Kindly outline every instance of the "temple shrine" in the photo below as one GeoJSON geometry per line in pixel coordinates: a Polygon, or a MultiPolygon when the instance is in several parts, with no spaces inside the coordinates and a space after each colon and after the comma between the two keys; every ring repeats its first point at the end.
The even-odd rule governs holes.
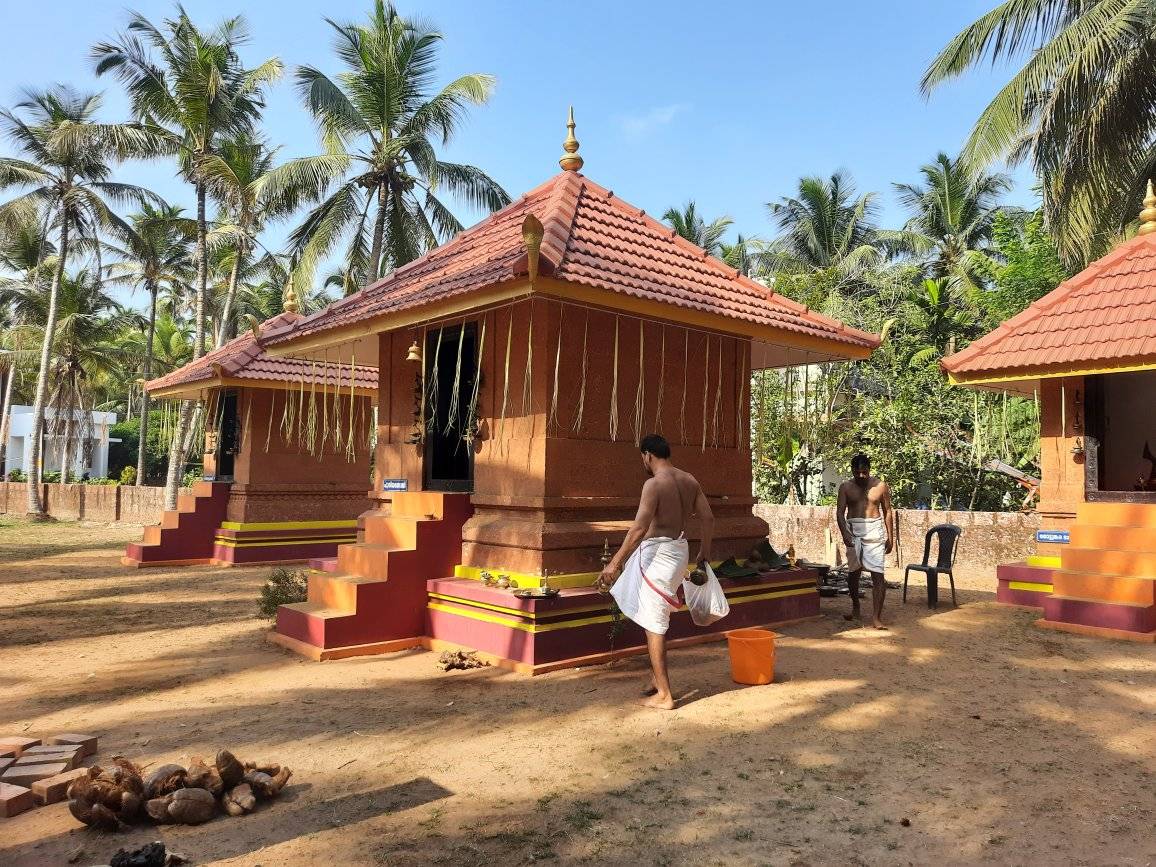
{"type": "MultiPolygon", "coordinates": [[[[672,442],[675,462],[700,478],[716,517],[714,557],[743,559],[767,535],[768,525],[753,513],[749,386],[752,370],[868,356],[879,339],[812,311],[746,277],[584,175],[571,113],[560,173],[452,240],[316,314],[271,325],[259,339],[264,353],[308,365],[334,359],[378,370],[378,411],[372,511],[364,516],[357,538],[310,575],[308,602],[282,606],[271,640],[316,659],[384,652],[415,646],[474,649],[497,664],[530,674],[640,651],[644,636],[591,587],[607,547],[619,544],[633,518],[644,476],[637,444],[646,433],[661,432],[672,442]]],[[[815,573],[793,568],[725,582],[732,615],[707,631],[692,626],[685,608],[672,619],[672,643],[718,637],[724,629],[787,622],[818,615],[815,573]]]]}
{"type": "Polygon", "coordinates": [[[177,510],[163,513],[159,524],[145,528],[143,541],[127,545],[123,563],[134,566],[203,564],[225,565],[301,562],[335,555],[338,544],[355,541],[358,516],[368,508],[373,404],[377,394],[377,370],[327,358],[317,361],[269,357],[261,346],[265,335],[303,319],[290,289],[284,312],[177,370],[144,385],[153,398],[205,401],[204,480],[196,484],[191,495],[180,495],[177,510]]]}
{"type": "Polygon", "coordinates": [[[998,600],[1043,609],[1040,626],[1074,632],[1141,641],[1156,641],[1156,435],[1150,402],[1156,393],[1156,197],[1149,182],[1138,234],[967,348],[944,359],[943,365],[953,383],[1038,397],[1040,411],[1041,529],[1037,534],[1037,555],[1026,561],[998,566],[998,600]]]}

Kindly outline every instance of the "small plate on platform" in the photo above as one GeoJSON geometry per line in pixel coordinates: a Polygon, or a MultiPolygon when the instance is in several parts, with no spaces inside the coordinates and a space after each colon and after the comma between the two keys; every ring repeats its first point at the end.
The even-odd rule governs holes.
{"type": "Polygon", "coordinates": [[[560,591],[556,588],[544,587],[533,587],[529,588],[525,588],[514,591],[514,595],[519,598],[527,599],[542,598],[553,598],[560,595],[560,591]]]}

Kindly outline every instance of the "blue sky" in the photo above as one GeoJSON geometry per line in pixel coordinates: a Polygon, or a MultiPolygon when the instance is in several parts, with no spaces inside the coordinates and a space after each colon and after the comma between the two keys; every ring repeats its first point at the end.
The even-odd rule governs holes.
{"type": "MultiPolygon", "coordinates": [[[[557,172],[567,105],[574,103],[586,174],[653,215],[693,198],[707,217],[727,213],[745,235],[771,235],[764,204],[794,192],[799,176],[849,169],[861,190],[879,191],[883,221],[896,226],[905,218],[891,194],[892,181],[916,181],[918,169],[940,150],[956,153],[977,115],[1010,73],[1007,69],[975,72],[924,99],[917,90],[921,72],[936,53],[957,31],[994,5],[994,0],[851,2],[723,2],[714,4],[620,0],[571,3],[401,0],[401,11],[433,21],[445,35],[441,72],[446,80],[466,72],[488,72],[499,78],[493,102],[477,110],[444,156],[484,167],[515,197],[557,172]]],[[[0,99],[9,105],[22,88],[61,81],[107,92],[107,117],[122,115],[126,106],[114,79],[94,80],[88,55],[91,44],[118,31],[130,6],[157,21],[174,9],[171,3],[58,0],[48,4],[9,4],[5,11],[5,50],[0,57],[0,99]]],[[[254,36],[243,52],[252,63],[277,54],[289,69],[304,62],[335,73],[325,15],[340,21],[360,19],[369,7],[365,0],[333,0],[324,4],[251,0],[244,4],[207,0],[187,0],[189,14],[205,25],[243,10],[254,36]]],[[[265,130],[286,157],[316,152],[315,131],[286,79],[270,94],[265,130]]],[[[125,179],[144,184],[178,203],[190,204],[190,195],[167,164],[133,164],[121,170],[125,179]]],[[[1020,170],[1012,202],[1031,205],[1030,175],[1020,170]]],[[[467,225],[480,216],[457,208],[467,225]]]]}

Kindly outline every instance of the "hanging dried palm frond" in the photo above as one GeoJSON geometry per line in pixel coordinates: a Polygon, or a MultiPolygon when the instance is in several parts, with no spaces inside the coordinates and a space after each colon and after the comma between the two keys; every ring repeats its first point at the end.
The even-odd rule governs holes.
{"type": "Polygon", "coordinates": [[[450,402],[444,434],[448,435],[456,426],[460,427],[459,413],[460,409],[460,393],[464,336],[466,332],[466,326],[463,321],[459,329],[459,336],[457,352],[456,366],[450,402]]]}
{"type": "Polygon", "coordinates": [[[439,373],[440,351],[445,327],[439,327],[435,349],[432,368],[429,379],[429,405],[432,414],[427,421],[427,430],[431,432],[435,429],[439,392],[439,373]]]}
{"type": "Polygon", "coordinates": [[[614,443],[617,439],[618,417],[618,373],[619,351],[619,318],[616,314],[615,321],[613,365],[613,371],[609,425],[610,441],[614,443]]]}
{"type": "Polygon", "coordinates": [[[345,453],[348,462],[356,461],[355,428],[356,390],[355,386],[356,354],[356,346],[351,349],[351,355],[349,371],[350,382],[349,399],[349,422],[345,453]]]}
{"type": "Polygon", "coordinates": [[[317,451],[318,461],[324,455],[326,443],[329,437],[329,409],[328,394],[329,372],[328,351],[326,351],[323,360],[321,379],[321,400],[322,418],[321,433],[317,451]]]}
{"type": "Polygon", "coordinates": [[[708,424],[708,409],[710,346],[710,335],[706,333],[704,344],[705,348],[703,372],[704,376],[702,408],[702,436],[701,449],[704,453],[707,446],[708,424]]]}
{"type": "Polygon", "coordinates": [[[759,372],[758,423],[758,442],[756,452],[758,463],[761,467],[764,458],[765,452],[766,410],[766,377],[767,371],[762,368],[759,372]]]}
{"type": "Polygon", "coordinates": [[[271,440],[271,434],[274,426],[276,398],[278,394],[278,390],[271,390],[270,395],[269,416],[267,426],[267,433],[263,451],[268,454],[271,440]]]}
{"type": "Polygon", "coordinates": [[[310,360],[310,384],[307,417],[305,429],[305,446],[310,455],[314,454],[316,445],[317,408],[316,403],[316,361],[310,360]]]}
{"type": "Polygon", "coordinates": [[[550,405],[547,421],[547,432],[558,429],[558,397],[561,353],[562,349],[562,325],[564,318],[562,305],[559,305],[559,313],[558,330],[550,405]]]}
{"type": "Polygon", "coordinates": [[[587,346],[589,319],[589,310],[586,310],[583,335],[582,359],[579,395],[573,427],[574,432],[580,432],[583,423],[587,373],[587,346]]]}
{"type": "Polygon", "coordinates": [[[503,390],[498,435],[499,443],[503,440],[504,429],[509,393],[510,375],[510,363],[512,348],[513,314],[511,310],[509,318],[505,356],[503,368],[503,390]]]}
{"type": "Polygon", "coordinates": [[[464,436],[471,440],[476,436],[478,425],[478,405],[483,365],[488,316],[483,315],[481,325],[477,353],[477,357],[468,411],[466,430],[464,436]]]}
{"type": "Polygon", "coordinates": [[[645,399],[644,334],[644,321],[639,319],[639,360],[638,383],[636,394],[636,402],[633,422],[636,445],[641,442],[642,432],[643,414],[645,399]]]}
{"type": "Polygon", "coordinates": [[[722,361],[722,336],[720,335],[718,339],[718,344],[716,353],[718,361],[717,384],[713,415],[712,430],[712,447],[717,448],[719,443],[718,434],[718,428],[721,399],[723,388],[722,376],[723,372],[722,361]]]}
{"type": "Polygon", "coordinates": [[[664,395],[665,365],[665,325],[660,325],[661,336],[660,359],[660,364],[659,369],[660,377],[658,387],[654,430],[660,433],[662,426],[662,407],[664,395]]]}
{"type": "Polygon", "coordinates": [[[748,441],[749,423],[750,419],[748,390],[750,385],[750,354],[742,344],[736,340],[736,350],[740,355],[740,374],[738,386],[738,396],[736,401],[735,420],[735,434],[736,448],[742,449],[748,441]]]}
{"type": "Polygon", "coordinates": [[[532,299],[529,305],[529,317],[527,337],[527,348],[522,397],[522,416],[527,418],[532,410],[532,377],[533,343],[534,307],[532,299]]]}
{"type": "Polygon", "coordinates": [[[684,362],[682,367],[683,375],[682,394],[681,399],[679,420],[681,444],[686,445],[686,439],[685,416],[687,391],[689,351],[689,329],[684,331],[684,362]]]}

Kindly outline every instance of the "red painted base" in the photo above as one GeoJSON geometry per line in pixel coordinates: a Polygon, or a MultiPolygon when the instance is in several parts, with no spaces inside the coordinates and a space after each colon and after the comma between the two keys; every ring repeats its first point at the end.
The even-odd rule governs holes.
{"type": "MultiPolygon", "coordinates": [[[[608,598],[591,589],[565,590],[554,599],[522,600],[505,591],[489,588],[467,579],[442,579],[429,582],[428,636],[433,640],[471,648],[505,661],[513,668],[578,665],[591,656],[640,649],[645,645],[645,633],[632,622],[612,617],[608,598]]],[[[685,607],[672,615],[668,639],[676,640],[726,632],[737,628],[793,621],[819,615],[819,602],[814,571],[797,569],[781,571],[764,578],[722,581],[731,606],[731,615],[708,627],[695,627],[685,607]]]]}
{"type": "Polygon", "coordinates": [[[206,562],[214,556],[214,535],[225,517],[230,491],[230,483],[202,482],[195,483],[192,495],[179,495],[177,511],[164,511],[158,525],[145,527],[143,541],[126,545],[125,559],[136,565],[167,565],[189,562],[206,562]]]}
{"type": "Polygon", "coordinates": [[[1021,562],[997,565],[997,601],[1006,604],[1037,608],[1043,608],[1045,599],[1049,596],[1053,580],[1054,569],[1034,566],[1021,562]],[[1045,585],[1048,589],[1031,589],[1020,586],[1012,586],[1022,584],[1045,585]]]}

